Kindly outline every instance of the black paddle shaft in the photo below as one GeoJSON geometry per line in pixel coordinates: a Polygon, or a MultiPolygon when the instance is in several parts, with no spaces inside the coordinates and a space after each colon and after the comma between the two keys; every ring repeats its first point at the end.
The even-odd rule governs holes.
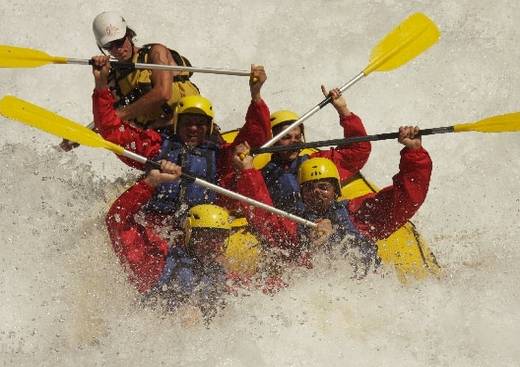
{"type": "MultiPolygon", "coordinates": [[[[111,67],[116,68],[120,70],[127,71],[131,72],[135,70],[135,64],[133,63],[127,63],[123,62],[115,61],[110,60],[110,63],[111,67]]],[[[89,61],[89,65],[93,65],[93,61],[91,58],[89,61]]]]}
{"type": "MultiPolygon", "coordinates": [[[[340,147],[350,145],[356,143],[370,141],[376,141],[383,140],[396,139],[400,136],[398,132],[386,133],[371,135],[347,138],[311,142],[307,143],[294,144],[285,146],[270,146],[272,147],[254,149],[251,151],[253,155],[264,153],[273,153],[277,152],[299,150],[309,148],[315,148],[327,146],[336,146],[340,147]]],[[[454,132],[453,125],[448,127],[445,127],[426,129],[420,131],[420,136],[427,135],[450,133],[454,132]]]]}

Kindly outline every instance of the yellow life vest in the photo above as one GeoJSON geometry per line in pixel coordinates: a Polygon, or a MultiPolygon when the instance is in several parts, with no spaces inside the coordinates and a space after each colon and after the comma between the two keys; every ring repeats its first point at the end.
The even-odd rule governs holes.
{"type": "MultiPolygon", "coordinates": [[[[117,100],[114,107],[121,108],[134,102],[153,88],[151,80],[151,76],[152,70],[148,69],[122,70],[114,69],[110,76],[110,85],[117,100]]],[[[171,118],[174,110],[178,102],[182,97],[200,94],[198,87],[193,83],[189,79],[192,73],[184,71],[173,78],[172,85],[172,94],[170,99],[156,112],[140,115],[134,121],[142,125],[147,125],[158,118],[171,118]]],[[[131,63],[148,63],[149,54],[151,49],[154,44],[146,44],[133,55],[131,63]]],[[[170,49],[173,58],[177,65],[184,66],[191,66],[189,60],[181,55],[176,51],[170,49]]]]}

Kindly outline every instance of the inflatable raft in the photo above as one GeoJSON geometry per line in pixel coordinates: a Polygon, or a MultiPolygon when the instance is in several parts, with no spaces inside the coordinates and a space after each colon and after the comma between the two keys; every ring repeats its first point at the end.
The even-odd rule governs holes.
{"type": "MultiPolygon", "coordinates": [[[[412,222],[409,222],[385,239],[377,242],[378,250],[378,254],[381,259],[383,264],[394,267],[397,275],[401,282],[405,283],[412,280],[424,279],[429,276],[437,277],[441,275],[442,270],[426,242],[421,236],[412,222]]],[[[342,195],[338,200],[351,199],[370,193],[378,191],[378,188],[367,180],[360,172],[359,174],[349,180],[342,188],[342,195]]],[[[270,154],[261,154],[254,157],[254,162],[255,168],[260,169],[268,163],[270,159],[270,154]]],[[[236,130],[221,134],[227,142],[233,141],[237,134],[236,130]]],[[[317,150],[307,149],[301,152],[301,154],[311,154],[317,150]]]]}

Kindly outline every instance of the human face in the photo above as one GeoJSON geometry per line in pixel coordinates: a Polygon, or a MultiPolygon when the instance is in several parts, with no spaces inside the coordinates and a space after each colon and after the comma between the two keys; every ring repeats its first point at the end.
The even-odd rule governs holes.
{"type": "Polygon", "coordinates": [[[208,117],[204,115],[190,113],[180,114],[177,123],[177,134],[181,141],[190,147],[194,147],[202,144],[205,140],[209,133],[210,126],[210,122],[208,117]]]}
{"type": "MultiPolygon", "coordinates": [[[[303,138],[303,134],[302,132],[301,125],[293,128],[279,140],[275,145],[284,146],[301,143],[303,138]]],[[[288,161],[290,162],[294,160],[298,157],[300,150],[290,150],[292,151],[287,151],[275,153],[277,157],[283,161],[288,161]]]]}
{"type": "Polygon", "coordinates": [[[211,229],[193,229],[189,246],[194,255],[198,259],[204,264],[208,264],[218,262],[223,262],[225,243],[229,234],[227,230],[217,229],[211,229]]]}
{"type": "Polygon", "coordinates": [[[126,61],[131,59],[132,55],[133,47],[126,34],[123,38],[109,42],[103,46],[103,49],[107,50],[113,57],[120,61],[126,61]]]}
{"type": "Polygon", "coordinates": [[[306,208],[313,212],[320,213],[325,213],[333,204],[337,196],[336,189],[336,185],[328,179],[319,180],[306,182],[301,186],[302,197],[306,208]]]}

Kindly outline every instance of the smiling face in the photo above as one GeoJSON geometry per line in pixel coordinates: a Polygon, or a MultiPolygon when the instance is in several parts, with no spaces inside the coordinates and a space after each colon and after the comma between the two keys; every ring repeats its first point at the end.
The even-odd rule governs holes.
{"type": "Polygon", "coordinates": [[[115,58],[119,61],[130,61],[132,57],[133,53],[133,47],[134,47],[132,43],[126,34],[123,38],[110,42],[102,47],[109,52],[111,56],[115,58]]]}
{"type": "Polygon", "coordinates": [[[177,134],[180,140],[188,146],[193,147],[200,145],[205,141],[209,133],[211,121],[207,116],[199,114],[189,113],[184,113],[179,116],[177,124],[177,134]]]}
{"type": "MultiPolygon", "coordinates": [[[[283,136],[275,145],[280,146],[286,146],[303,142],[303,133],[301,125],[291,129],[288,133],[283,136]]],[[[275,153],[276,157],[281,160],[290,162],[294,160],[298,157],[300,150],[293,150],[291,151],[279,152],[275,153]]],[[[274,136],[287,126],[282,126],[278,129],[273,129],[273,136],[274,136]]]]}

